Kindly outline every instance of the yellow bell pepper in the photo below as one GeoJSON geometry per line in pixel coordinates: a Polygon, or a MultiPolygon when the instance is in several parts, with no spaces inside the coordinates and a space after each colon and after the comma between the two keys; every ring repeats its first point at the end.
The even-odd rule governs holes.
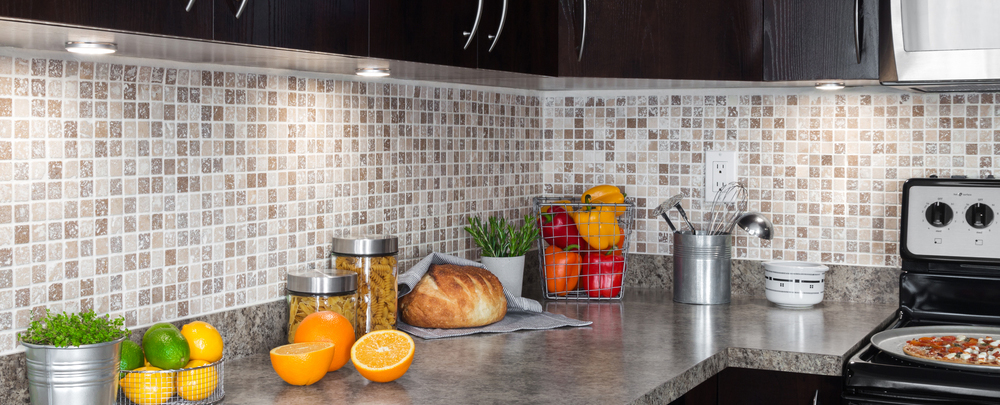
{"type": "Polygon", "coordinates": [[[592,203],[609,204],[623,204],[618,207],[608,207],[613,209],[616,217],[625,213],[626,209],[624,203],[626,195],[617,187],[612,185],[601,185],[592,188],[583,193],[581,197],[581,203],[588,204],[592,203]]]}
{"type": "Polygon", "coordinates": [[[606,250],[618,241],[622,232],[617,222],[615,207],[588,207],[581,210],[569,213],[574,220],[580,235],[593,249],[602,250],[606,250]]]}

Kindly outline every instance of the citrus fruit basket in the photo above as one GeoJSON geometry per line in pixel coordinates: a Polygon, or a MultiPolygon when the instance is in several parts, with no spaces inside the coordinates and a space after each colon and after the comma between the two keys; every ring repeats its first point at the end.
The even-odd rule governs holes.
{"type": "Polygon", "coordinates": [[[186,369],[164,370],[151,366],[141,367],[134,370],[120,370],[119,392],[116,403],[118,405],[203,404],[214,404],[221,403],[225,396],[223,384],[224,376],[224,358],[212,363],[201,360],[195,360],[188,364],[186,369]]]}

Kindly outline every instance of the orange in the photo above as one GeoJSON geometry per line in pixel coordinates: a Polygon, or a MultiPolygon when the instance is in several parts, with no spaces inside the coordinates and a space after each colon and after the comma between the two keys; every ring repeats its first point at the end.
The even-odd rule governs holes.
{"type": "Polygon", "coordinates": [[[270,351],[270,357],[273,368],[284,381],[293,385],[310,385],[320,380],[325,376],[334,355],[334,344],[329,342],[311,342],[307,343],[297,343],[280,346],[270,351]]]}
{"type": "Polygon", "coordinates": [[[413,360],[415,346],[413,340],[406,333],[395,330],[377,330],[360,337],[351,350],[351,359],[355,367],[362,376],[371,381],[378,382],[388,382],[398,379],[406,373],[413,360]]]}
{"type": "Polygon", "coordinates": [[[223,355],[223,341],[219,332],[210,324],[200,321],[195,321],[182,326],[181,333],[187,341],[190,351],[190,360],[204,360],[210,363],[213,363],[221,359],[223,355]]]}
{"type": "Polygon", "coordinates": [[[331,342],[335,344],[335,355],[327,371],[336,371],[346,364],[350,357],[350,350],[355,341],[355,334],[353,326],[347,318],[337,312],[329,311],[321,311],[306,316],[300,324],[294,336],[294,343],[315,342],[331,342]]]}
{"type": "Polygon", "coordinates": [[[182,398],[189,401],[200,401],[208,397],[216,390],[218,383],[218,375],[215,366],[198,368],[211,364],[204,360],[192,360],[184,366],[184,369],[190,369],[199,368],[194,370],[181,371],[177,373],[175,385],[178,395],[182,398]]]}

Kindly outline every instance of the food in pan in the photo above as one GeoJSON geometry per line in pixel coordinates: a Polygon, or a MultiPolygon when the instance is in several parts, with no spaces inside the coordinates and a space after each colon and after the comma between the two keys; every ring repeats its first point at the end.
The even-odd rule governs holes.
{"type": "Polygon", "coordinates": [[[907,341],[903,347],[903,351],[909,355],[925,359],[945,362],[974,365],[1000,366],[1000,340],[995,340],[989,336],[980,338],[960,336],[923,337],[907,341]]]}

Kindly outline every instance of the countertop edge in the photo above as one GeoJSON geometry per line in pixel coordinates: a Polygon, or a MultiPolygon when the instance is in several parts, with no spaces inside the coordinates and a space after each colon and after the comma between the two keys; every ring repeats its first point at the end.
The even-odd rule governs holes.
{"type": "Polygon", "coordinates": [[[669,403],[679,398],[700,384],[728,367],[728,351],[723,350],[697,364],[678,376],[661,384],[652,390],[631,402],[631,404],[640,405],[669,403]]]}

